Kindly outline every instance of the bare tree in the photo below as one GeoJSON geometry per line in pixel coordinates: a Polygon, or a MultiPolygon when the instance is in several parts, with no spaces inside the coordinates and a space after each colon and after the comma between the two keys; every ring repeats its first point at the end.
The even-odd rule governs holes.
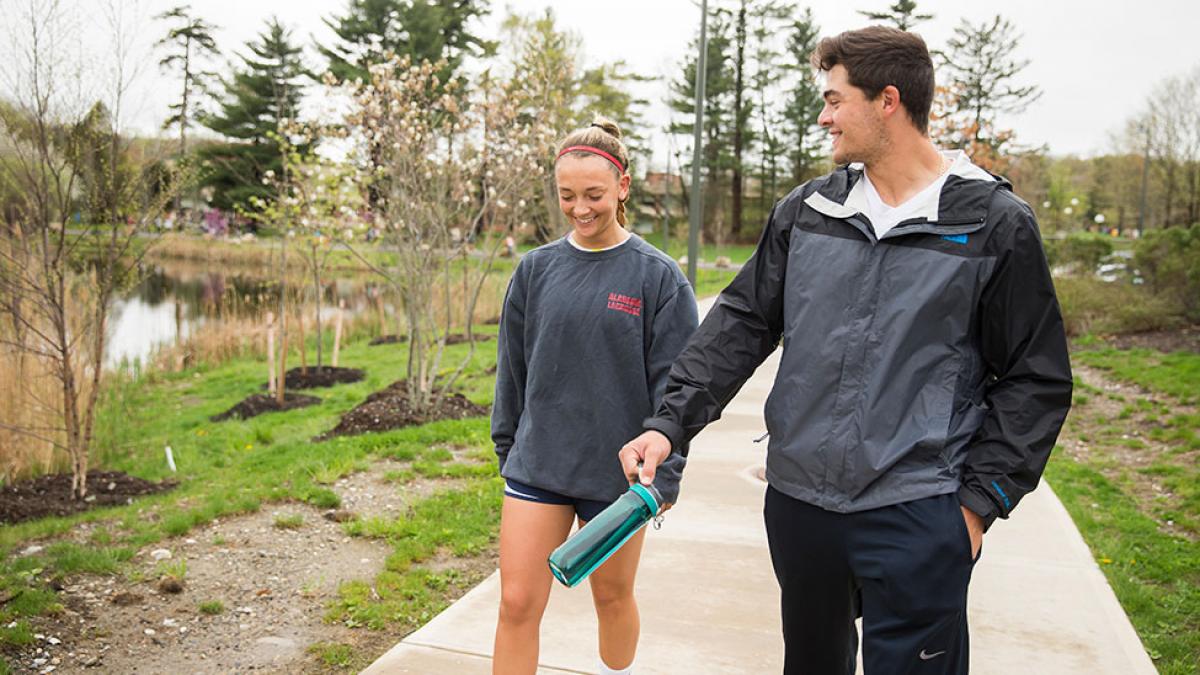
{"type": "Polygon", "coordinates": [[[83,68],[64,56],[76,37],[70,20],[75,9],[55,0],[31,0],[20,7],[5,8],[4,16],[15,17],[11,46],[18,52],[2,66],[6,95],[13,102],[0,121],[0,130],[8,150],[0,160],[0,181],[18,186],[20,197],[0,243],[0,309],[13,329],[0,334],[0,344],[8,356],[18,354],[36,370],[51,374],[57,384],[55,400],[41,397],[28,385],[21,392],[38,397],[33,403],[43,414],[34,421],[0,422],[7,430],[41,441],[65,453],[70,461],[73,491],[77,499],[87,495],[86,477],[92,450],[96,406],[104,383],[104,363],[109,309],[115,294],[134,278],[141,254],[134,244],[137,230],[156,217],[175,191],[175,185],[149,184],[160,175],[143,169],[145,152],[134,153],[120,125],[122,107],[134,77],[131,18],[123,5],[109,4],[102,15],[112,39],[109,77],[93,75],[92,81],[106,81],[101,105],[86,107],[81,96],[83,68]],[[101,190],[81,190],[82,185],[103,186],[101,190]]]}

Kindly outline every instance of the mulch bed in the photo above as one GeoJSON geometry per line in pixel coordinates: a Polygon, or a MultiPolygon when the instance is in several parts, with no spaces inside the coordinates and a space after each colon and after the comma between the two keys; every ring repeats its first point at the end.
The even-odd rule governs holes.
{"type": "Polygon", "coordinates": [[[320,403],[321,399],[311,396],[285,392],[285,400],[281,406],[273,394],[257,394],[249,396],[223,413],[210,417],[210,421],[218,422],[233,418],[245,419],[269,412],[282,411],[309,406],[320,403]]]}
{"type": "MultiPolygon", "coordinates": [[[[305,372],[299,367],[288,370],[285,374],[285,389],[289,390],[327,387],[341,384],[357,382],[363,379],[365,375],[363,370],[358,369],[327,366],[307,368],[305,372]]],[[[268,385],[264,383],[261,388],[266,389],[268,385]]]]}
{"type": "Polygon", "coordinates": [[[411,407],[406,381],[397,381],[384,389],[370,394],[364,402],[345,414],[334,429],[313,439],[319,441],[338,436],[345,436],[396,429],[439,420],[458,419],[488,415],[488,407],[471,402],[461,394],[455,393],[444,398],[428,413],[419,413],[411,407]]]}
{"type": "MultiPolygon", "coordinates": [[[[446,345],[454,345],[468,342],[467,336],[463,334],[453,334],[446,337],[446,345]]],[[[492,338],[487,335],[474,335],[473,338],[475,342],[484,342],[488,341],[492,338]]]]}
{"type": "Polygon", "coordinates": [[[1200,326],[1191,326],[1178,329],[1109,336],[1105,338],[1105,342],[1119,349],[1142,348],[1158,350],[1164,352],[1187,351],[1194,353],[1200,353],[1200,326]]]}
{"type": "Polygon", "coordinates": [[[99,507],[131,503],[133,498],[169,491],[177,486],[177,481],[170,480],[154,483],[116,471],[89,471],[87,475],[88,496],[83,500],[77,500],[71,495],[71,474],[47,475],[11,484],[0,489],[0,523],[11,524],[51,516],[64,516],[99,507]]]}
{"type": "MultiPolygon", "coordinates": [[[[374,346],[388,344],[406,343],[409,337],[400,335],[384,335],[372,339],[367,345],[374,346]]],[[[446,336],[446,345],[454,345],[467,342],[467,338],[465,334],[458,333],[446,336]]],[[[488,335],[473,335],[474,342],[486,342],[492,338],[488,335]]]]}
{"type": "Polygon", "coordinates": [[[393,335],[385,335],[374,338],[367,344],[370,346],[375,346],[389,344],[394,344],[407,342],[408,338],[407,336],[397,335],[391,334],[393,335]]]}

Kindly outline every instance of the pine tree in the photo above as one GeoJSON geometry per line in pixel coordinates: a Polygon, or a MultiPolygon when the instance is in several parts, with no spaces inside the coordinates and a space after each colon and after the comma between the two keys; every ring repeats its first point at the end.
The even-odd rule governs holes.
{"type": "Polygon", "coordinates": [[[797,184],[813,176],[823,157],[822,143],[823,133],[817,123],[817,118],[824,104],[821,90],[814,78],[808,58],[815,48],[819,38],[819,29],[814,20],[810,9],[806,9],[793,21],[788,34],[787,52],[790,57],[790,65],[796,76],[786,100],[784,117],[791,137],[789,145],[792,180],[797,184]]]}
{"type": "Polygon", "coordinates": [[[783,54],[777,47],[777,36],[783,33],[791,17],[797,10],[793,2],[770,1],[759,3],[754,7],[751,34],[753,49],[751,56],[753,71],[750,77],[750,87],[757,100],[756,110],[758,129],[757,135],[759,162],[757,177],[760,185],[758,210],[760,217],[765,219],[771,203],[778,198],[778,175],[780,158],[787,155],[787,139],[779,130],[787,126],[779,104],[779,88],[790,73],[790,66],[782,61],[783,54]]]}
{"type": "Polygon", "coordinates": [[[1001,154],[1003,146],[1013,139],[1011,132],[997,130],[997,117],[1004,113],[1020,113],[1041,96],[1041,89],[1035,85],[1019,85],[1017,80],[1029,61],[1016,58],[1020,37],[1012,23],[998,14],[990,21],[984,21],[977,25],[963,18],[948,44],[948,49],[941,57],[941,71],[947,82],[946,89],[951,99],[948,106],[952,126],[957,128],[961,137],[957,143],[960,147],[987,146],[995,154],[1001,154]]]}
{"type": "Polygon", "coordinates": [[[249,208],[252,196],[269,201],[273,192],[262,183],[268,171],[279,173],[283,165],[277,135],[286,122],[295,118],[302,95],[302,82],[309,74],[302,64],[302,47],[292,41],[291,32],[273,17],[256,41],[247,44],[248,53],[240,56],[243,68],[226,82],[219,113],[203,118],[204,125],[232,141],[207,147],[200,153],[207,170],[203,183],[214,190],[212,205],[220,209],[249,208]]]}
{"type": "MultiPolygon", "coordinates": [[[[733,79],[730,72],[731,50],[730,26],[727,16],[722,12],[716,12],[709,19],[705,68],[706,72],[702,158],[706,196],[704,225],[706,238],[713,242],[721,229],[724,216],[721,203],[715,197],[721,193],[721,182],[730,165],[730,143],[733,121],[733,79]]],[[[696,55],[699,48],[699,36],[692,41],[679,79],[671,83],[672,97],[669,102],[673,110],[681,115],[682,121],[673,122],[670,127],[671,134],[685,135],[690,143],[694,131],[696,55]]],[[[680,166],[682,171],[691,171],[689,166],[680,166]]]]}
{"type": "Polygon", "coordinates": [[[201,68],[205,59],[217,56],[219,52],[212,34],[216,27],[190,14],[190,5],[181,5],[157,16],[157,20],[182,22],[178,26],[171,28],[165,36],[157,42],[157,46],[172,50],[158,64],[165,70],[179,70],[182,77],[182,87],[180,99],[169,106],[172,114],[163,124],[163,130],[178,125],[180,136],[179,156],[187,155],[187,132],[190,125],[203,114],[197,100],[200,95],[211,93],[209,85],[216,75],[201,68]]]}
{"type": "Polygon", "coordinates": [[[318,45],[319,52],[329,60],[329,70],[341,81],[367,80],[368,65],[385,60],[387,53],[411,57],[413,64],[424,60],[435,63],[444,58],[447,65],[439,75],[443,83],[459,70],[464,56],[482,56],[494,52],[496,46],[469,30],[472,22],[489,14],[488,2],[481,0],[352,0],[344,15],[329,18],[324,21],[337,34],[338,42],[332,46],[318,45]]]}
{"type": "Polygon", "coordinates": [[[917,4],[916,0],[899,0],[888,6],[885,11],[879,12],[864,11],[860,10],[859,13],[873,21],[889,23],[901,30],[909,31],[917,24],[934,18],[934,14],[919,14],[916,10],[917,4]]]}

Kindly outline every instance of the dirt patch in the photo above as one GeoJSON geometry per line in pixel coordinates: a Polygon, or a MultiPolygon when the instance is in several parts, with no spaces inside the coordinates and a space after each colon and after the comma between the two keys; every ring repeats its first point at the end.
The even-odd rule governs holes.
{"type": "Polygon", "coordinates": [[[1157,350],[1168,353],[1179,351],[1186,351],[1194,353],[1200,353],[1200,326],[1192,326],[1168,331],[1158,331],[1110,336],[1104,338],[1106,343],[1119,349],[1141,348],[1157,350]]]}
{"type": "MultiPolygon", "coordinates": [[[[394,344],[407,342],[408,336],[392,335],[385,335],[372,339],[367,345],[372,346],[390,344],[394,344]]],[[[468,341],[467,335],[459,333],[446,336],[445,341],[445,345],[453,345],[465,343],[468,341]]],[[[486,342],[492,338],[488,335],[473,335],[474,342],[486,342]]]]}
{"type": "Polygon", "coordinates": [[[289,410],[314,405],[320,403],[321,399],[311,396],[285,392],[284,402],[281,406],[274,395],[262,394],[251,395],[221,414],[210,417],[210,421],[218,422],[233,418],[247,419],[264,413],[289,410]]]}
{"type": "MultiPolygon", "coordinates": [[[[357,369],[326,366],[303,369],[298,367],[285,372],[285,390],[320,388],[361,381],[365,375],[363,370],[357,369]]],[[[267,389],[269,383],[263,383],[260,388],[267,389]]]]}
{"type": "Polygon", "coordinates": [[[1185,465],[1195,465],[1197,453],[1177,453],[1169,444],[1151,437],[1151,431],[1162,424],[1149,416],[1168,410],[1173,414],[1194,414],[1194,410],[1168,396],[1145,390],[1135,385],[1108,379],[1102,371],[1079,364],[1073,364],[1073,374],[1086,386],[1076,389],[1076,399],[1059,442],[1064,452],[1073,458],[1094,467],[1108,478],[1128,488],[1142,512],[1154,518],[1162,531],[1194,541],[1196,534],[1168,519],[1159,518],[1155,513],[1179,506],[1181,497],[1166,487],[1158,476],[1141,470],[1161,462],[1185,465]]]}
{"type": "Polygon", "coordinates": [[[88,496],[83,500],[76,500],[71,493],[72,477],[68,474],[47,475],[11,484],[0,490],[0,523],[10,524],[50,516],[64,516],[103,506],[124,505],[136,497],[169,491],[178,485],[176,481],[150,482],[118,471],[90,471],[87,475],[88,496]]]}
{"type": "MultiPolygon", "coordinates": [[[[360,669],[404,637],[399,631],[375,631],[327,623],[323,618],[341,583],[352,580],[372,581],[382,570],[392,548],[382,541],[348,536],[332,514],[304,504],[276,504],[258,513],[219,520],[179,538],[158,542],[139,551],[132,564],[134,572],[124,577],[81,576],[66,579],[59,597],[65,609],[59,616],[35,619],[34,631],[42,636],[36,644],[8,660],[16,672],[39,672],[49,665],[56,665],[55,673],[161,673],[186,671],[197,673],[317,673],[330,672],[306,649],[316,643],[338,643],[351,646],[360,669]],[[163,570],[186,564],[182,593],[168,594],[158,589],[163,570]]],[[[343,477],[330,486],[342,499],[341,511],[358,518],[397,517],[422,497],[442,489],[456,488],[462,481],[415,479],[406,483],[386,482],[383,476],[408,464],[381,460],[366,471],[343,477]]],[[[437,557],[425,564],[437,569],[455,568],[463,572],[464,588],[446,590],[449,602],[497,568],[494,546],[482,555],[469,558],[437,557]]]]}
{"type": "Polygon", "coordinates": [[[486,407],[472,402],[460,393],[451,394],[435,404],[430,411],[420,412],[413,409],[406,381],[397,381],[384,389],[370,394],[365,401],[344,415],[334,429],[314,439],[318,441],[339,436],[391,430],[438,420],[470,418],[489,414],[486,407]]]}

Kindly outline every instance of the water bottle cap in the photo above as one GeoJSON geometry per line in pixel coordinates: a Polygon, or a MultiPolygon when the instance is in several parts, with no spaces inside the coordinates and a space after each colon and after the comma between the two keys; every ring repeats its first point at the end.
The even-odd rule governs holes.
{"type": "Polygon", "coordinates": [[[631,490],[640,496],[646,503],[650,509],[652,514],[657,515],[659,511],[659,504],[661,497],[656,488],[652,486],[644,486],[639,483],[635,483],[631,486],[631,490]]]}

